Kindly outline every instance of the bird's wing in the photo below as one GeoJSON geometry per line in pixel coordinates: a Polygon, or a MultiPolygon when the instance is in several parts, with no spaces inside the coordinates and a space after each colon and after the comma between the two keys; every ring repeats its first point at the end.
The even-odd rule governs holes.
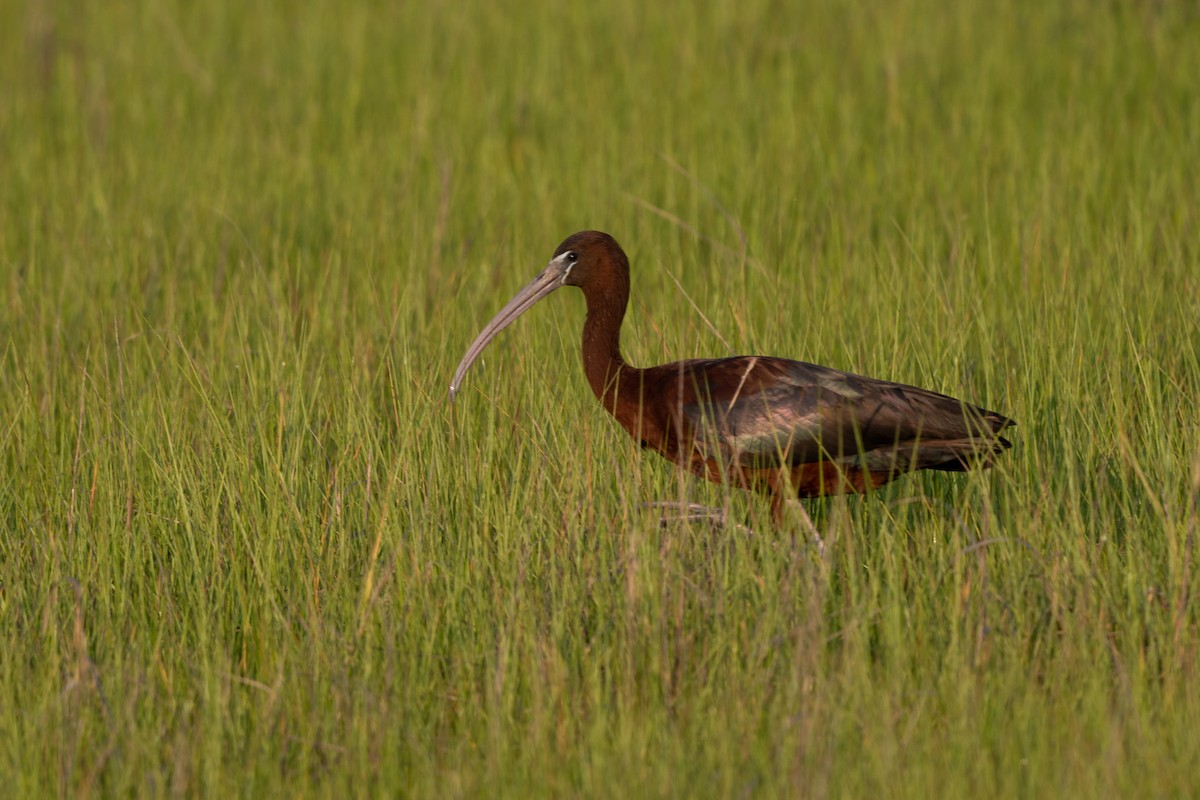
{"type": "Polygon", "coordinates": [[[680,362],[667,368],[675,368],[678,416],[703,454],[745,466],[792,465],[919,441],[990,438],[1013,422],[1005,417],[948,396],[910,386],[865,377],[817,365],[777,358],[742,356],[724,359],[680,362]]]}

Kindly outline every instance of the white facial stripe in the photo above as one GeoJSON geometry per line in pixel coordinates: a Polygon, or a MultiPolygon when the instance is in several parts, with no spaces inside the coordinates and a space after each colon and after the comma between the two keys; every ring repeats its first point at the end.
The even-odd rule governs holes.
{"type": "Polygon", "coordinates": [[[560,280],[560,285],[565,285],[568,277],[573,267],[575,262],[568,262],[567,258],[571,251],[567,251],[553,258],[551,263],[566,264],[563,274],[560,280]]]}

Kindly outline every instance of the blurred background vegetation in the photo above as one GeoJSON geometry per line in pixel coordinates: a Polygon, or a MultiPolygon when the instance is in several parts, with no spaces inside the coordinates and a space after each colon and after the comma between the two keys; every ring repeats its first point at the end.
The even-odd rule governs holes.
{"type": "Polygon", "coordinates": [[[1190,2],[771,2],[655,3],[109,3],[34,0],[0,7],[0,638],[0,774],[16,796],[439,794],[838,796],[1187,795],[1200,767],[1195,544],[1200,486],[1200,263],[1197,257],[1200,16],[1190,2]],[[872,495],[811,504],[828,546],[822,558],[796,532],[772,530],[761,503],[684,478],[625,439],[590,396],[577,361],[581,300],[556,296],[490,348],[453,409],[444,400],[452,366],[480,326],[571,231],[607,229],[631,252],[635,287],[624,347],[634,364],[745,352],[788,356],[946,391],[1017,417],[1016,447],[992,474],[907,480],[872,495]],[[641,504],[668,496],[727,506],[741,525],[663,527],[641,504]]]}

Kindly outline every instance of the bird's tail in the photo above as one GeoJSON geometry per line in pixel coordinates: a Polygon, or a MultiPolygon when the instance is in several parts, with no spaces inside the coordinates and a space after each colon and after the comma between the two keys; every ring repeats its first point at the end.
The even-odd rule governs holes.
{"type": "Polygon", "coordinates": [[[961,472],[973,469],[986,469],[992,467],[996,457],[1012,447],[1011,442],[1003,437],[998,435],[992,438],[975,437],[955,440],[946,440],[924,441],[920,443],[919,460],[924,463],[919,468],[943,471],[961,472]]]}

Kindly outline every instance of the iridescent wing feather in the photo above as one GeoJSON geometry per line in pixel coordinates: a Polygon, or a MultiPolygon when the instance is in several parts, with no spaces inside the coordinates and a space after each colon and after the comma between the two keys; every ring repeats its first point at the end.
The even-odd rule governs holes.
{"type": "Polygon", "coordinates": [[[747,467],[789,466],[900,448],[911,448],[920,443],[956,443],[946,464],[922,463],[922,467],[948,469],[966,468],[966,451],[999,452],[1011,445],[997,434],[1014,423],[1006,417],[945,395],[902,384],[873,379],[814,364],[778,358],[743,356],[723,359],[686,361],[658,368],[675,372],[677,420],[704,456],[747,467]]]}

